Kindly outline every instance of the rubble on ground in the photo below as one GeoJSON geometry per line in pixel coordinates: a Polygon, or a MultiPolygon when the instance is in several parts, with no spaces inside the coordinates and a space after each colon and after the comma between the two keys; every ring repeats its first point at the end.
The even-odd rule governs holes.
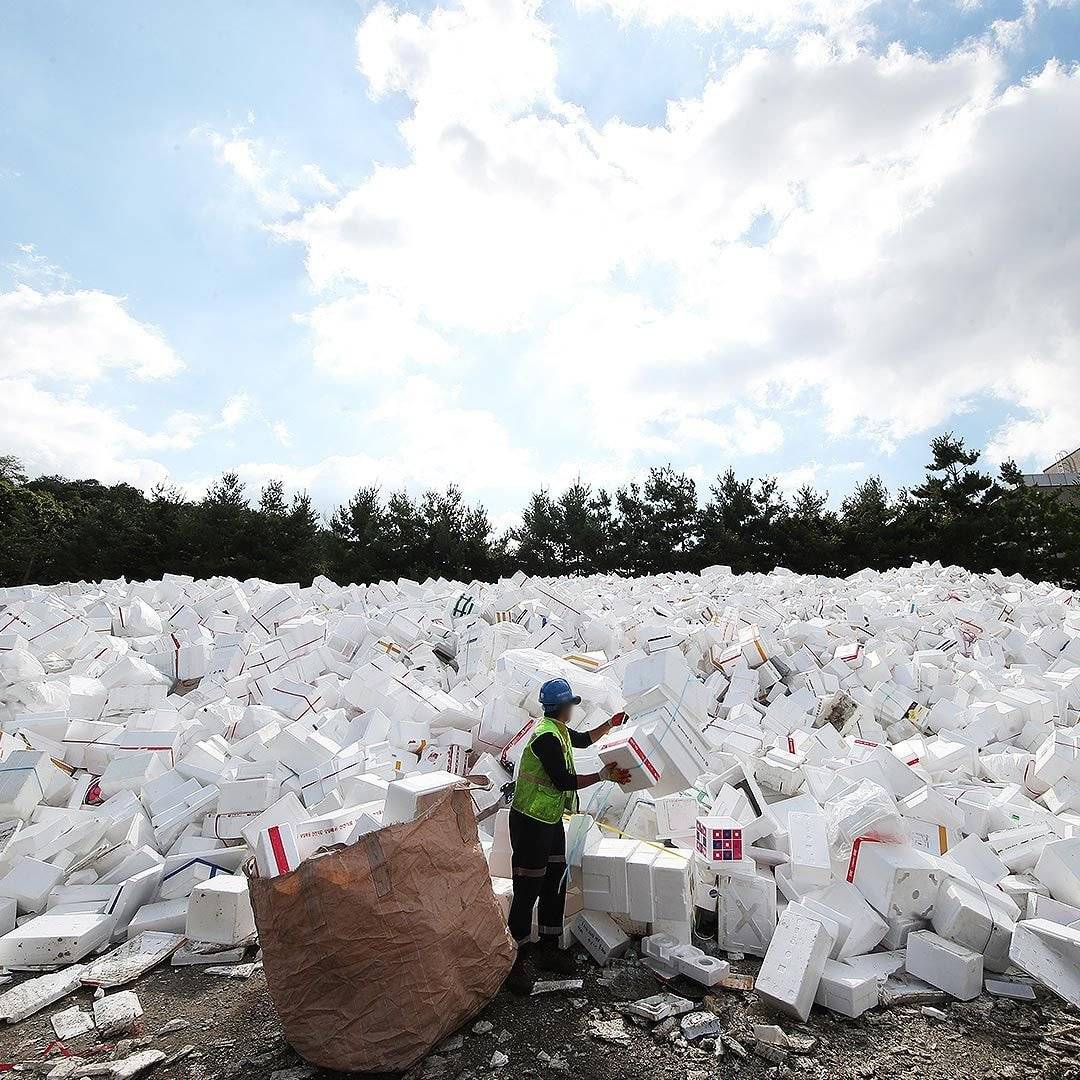
{"type": "MultiPolygon", "coordinates": [[[[1023,1004],[1037,987],[1080,1006],[1080,613],[1073,592],[1012,577],[922,565],[839,580],[787,573],[735,576],[724,568],[647,578],[507,579],[495,584],[404,581],[343,588],[319,577],[310,587],[184,577],[0,590],[0,967],[30,977],[0,990],[0,1017],[14,1023],[58,1003],[65,1032],[87,1023],[63,1000],[80,986],[120,987],[168,960],[242,978],[259,969],[245,874],[287,874],[322,851],[418,816],[447,788],[469,784],[497,899],[508,906],[511,890],[507,812],[502,792],[539,713],[538,688],[548,677],[567,677],[583,700],[574,723],[590,730],[618,711],[628,719],[577,759],[583,773],[613,762],[631,773],[623,788],[606,782],[582,793],[582,813],[568,822],[568,942],[576,939],[599,965],[620,964],[640,938],[643,962],[659,979],[690,978],[713,994],[746,992],[798,1021],[815,1007],[853,1018],[881,1005],[931,1006],[992,992],[1023,1004]],[[729,967],[743,954],[762,959],[755,981],[729,967]]],[[[137,1031],[139,1017],[124,991],[109,990],[93,1010],[121,1030],[137,1031]]],[[[131,1075],[164,1059],[146,1049],[109,1068],[131,1075]]],[[[627,1038],[623,1021],[601,1018],[594,1037],[627,1038]]],[[[686,1012],[688,1029],[713,1038],[711,1020],[686,1012]]],[[[765,1038],[766,1055],[794,1052],[765,1038]]]]}

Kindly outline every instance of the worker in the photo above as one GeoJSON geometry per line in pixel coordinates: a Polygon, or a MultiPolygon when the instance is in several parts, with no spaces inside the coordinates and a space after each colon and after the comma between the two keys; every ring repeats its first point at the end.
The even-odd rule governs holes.
{"type": "Polygon", "coordinates": [[[626,718],[621,712],[588,733],[569,729],[573,708],[581,702],[566,679],[556,678],[543,683],[538,698],[545,713],[532,732],[518,765],[509,825],[512,854],[513,892],[508,927],[519,949],[506,984],[513,993],[528,994],[533,986],[527,965],[534,907],[538,906],[537,914],[540,944],[535,963],[541,970],[572,975],[574,968],[570,954],[560,949],[565,899],[566,848],[563,813],[576,811],[577,791],[603,781],[628,782],[630,772],[609,763],[601,772],[580,775],[575,772],[573,749],[589,747],[626,718]]]}

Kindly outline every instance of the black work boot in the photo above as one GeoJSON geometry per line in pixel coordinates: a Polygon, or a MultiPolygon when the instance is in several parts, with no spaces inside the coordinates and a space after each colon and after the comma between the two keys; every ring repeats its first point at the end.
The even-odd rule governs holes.
{"type": "Polygon", "coordinates": [[[526,996],[530,994],[532,990],[534,979],[527,966],[528,943],[519,946],[515,960],[506,980],[505,986],[515,995],[526,996]]]}
{"type": "Polygon", "coordinates": [[[574,975],[576,970],[573,957],[569,950],[560,949],[557,940],[543,940],[537,954],[536,961],[537,967],[546,972],[568,976],[574,975]]]}

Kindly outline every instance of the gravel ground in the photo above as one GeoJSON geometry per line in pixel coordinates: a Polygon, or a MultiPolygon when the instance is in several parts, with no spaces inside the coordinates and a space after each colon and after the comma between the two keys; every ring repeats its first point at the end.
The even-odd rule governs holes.
{"type": "MultiPolygon", "coordinates": [[[[974,1002],[940,1004],[944,1018],[924,1015],[919,1005],[877,1009],[854,1021],[817,1008],[805,1026],[766,1012],[749,992],[721,991],[706,1002],[704,989],[682,978],[665,987],[713,1009],[723,1023],[719,1049],[710,1038],[689,1046],[678,1034],[623,1018],[618,1005],[665,990],[636,959],[620,961],[604,971],[580,954],[577,967],[584,989],[519,999],[504,991],[464,1031],[414,1069],[408,1080],[491,1076],[596,1078],[600,1080],[702,1080],[713,1077],[830,1078],[906,1077],[927,1080],[983,1077],[989,1080],[1080,1080],[1080,1013],[1043,993],[1030,1005],[983,996],[974,1002]],[[777,1064],[755,1054],[753,1024],[776,1023],[807,1046],[777,1064]],[[508,1058],[502,1067],[491,1065],[496,1053],[508,1058]]],[[[327,1080],[337,1074],[307,1066],[285,1043],[260,970],[246,980],[224,978],[191,968],[161,968],[133,984],[145,1012],[131,1042],[101,1047],[92,1032],[45,1051],[55,1041],[48,1017],[74,1003],[90,1009],[93,992],[84,990],[28,1019],[0,1031],[0,1062],[43,1075],[67,1053],[97,1062],[151,1047],[171,1056],[193,1048],[174,1062],[168,1056],[147,1075],[157,1080],[190,1077],[200,1080],[327,1080]],[[161,1035],[162,1028],[176,1019],[188,1022],[179,1030],[161,1035]]],[[[756,962],[734,964],[737,970],[753,972],[756,962]]]]}

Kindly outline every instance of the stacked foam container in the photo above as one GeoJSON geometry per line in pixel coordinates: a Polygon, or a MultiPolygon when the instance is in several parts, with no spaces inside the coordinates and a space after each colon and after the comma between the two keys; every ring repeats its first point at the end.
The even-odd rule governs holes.
{"type": "Polygon", "coordinates": [[[184,935],[191,944],[173,959],[241,951],[255,936],[242,868],[251,860],[259,875],[285,874],[317,853],[414,817],[449,788],[469,783],[496,896],[508,906],[512,890],[507,812],[502,794],[539,713],[538,688],[553,675],[567,677],[583,700],[574,724],[590,730],[621,710],[628,720],[577,759],[582,773],[612,761],[631,773],[623,789],[606,782],[582,793],[581,813],[568,821],[568,933],[604,964],[642,937],[646,959],[660,975],[680,973],[712,986],[728,975],[727,952],[762,957],[755,990],[764,1001],[804,1019],[814,1004],[854,1016],[878,1004],[891,983],[935,987],[961,999],[978,995],[987,979],[1021,997],[1033,980],[1080,1006],[1080,606],[1072,592],[1013,577],[922,565],[838,580],[789,574],[733,576],[726,568],[649,578],[507,579],[491,584],[428,580],[341,587],[320,577],[309,587],[217,578],[24,587],[0,591],[0,967],[35,971],[82,964],[98,952],[147,932],[184,935]]]}

